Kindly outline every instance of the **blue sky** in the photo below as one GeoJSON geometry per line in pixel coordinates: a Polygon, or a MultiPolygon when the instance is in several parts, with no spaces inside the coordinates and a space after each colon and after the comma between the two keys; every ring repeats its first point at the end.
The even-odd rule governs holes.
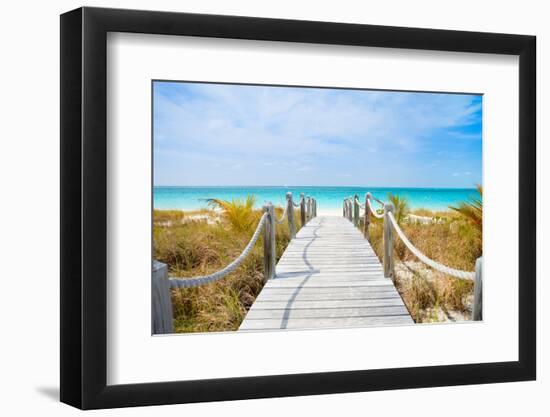
{"type": "Polygon", "coordinates": [[[388,187],[471,187],[482,181],[482,97],[478,95],[421,93],[376,91],[164,82],[154,82],[154,185],[337,185],[388,187]]]}

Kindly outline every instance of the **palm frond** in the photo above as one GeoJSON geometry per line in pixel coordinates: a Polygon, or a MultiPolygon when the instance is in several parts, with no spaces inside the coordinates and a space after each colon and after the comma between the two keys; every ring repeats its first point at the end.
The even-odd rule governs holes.
{"type": "Polygon", "coordinates": [[[450,209],[458,213],[462,216],[468,221],[472,223],[480,232],[482,231],[483,215],[483,204],[482,202],[483,190],[481,185],[477,185],[476,187],[479,194],[479,198],[475,197],[470,197],[467,201],[459,203],[458,206],[449,206],[450,209]]]}
{"type": "Polygon", "coordinates": [[[397,194],[389,193],[388,197],[390,201],[394,207],[394,216],[399,225],[404,220],[409,210],[409,206],[408,201],[405,197],[401,197],[397,194]]]}
{"type": "Polygon", "coordinates": [[[222,212],[222,216],[231,226],[234,229],[241,232],[249,231],[255,224],[258,218],[258,213],[254,210],[255,198],[253,195],[248,195],[246,199],[232,199],[231,201],[214,198],[205,199],[207,203],[210,207],[220,209],[222,212]]]}

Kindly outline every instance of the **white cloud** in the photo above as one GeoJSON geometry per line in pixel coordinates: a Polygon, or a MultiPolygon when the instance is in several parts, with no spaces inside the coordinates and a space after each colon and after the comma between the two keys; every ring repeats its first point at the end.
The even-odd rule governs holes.
{"type": "MultiPolygon", "coordinates": [[[[386,160],[407,160],[403,155],[421,153],[434,142],[426,139],[435,131],[475,123],[481,103],[473,102],[471,96],[372,92],[341,90],[257,87],[201,84],[169,84],[164,94],[155,94],[155,155],[177,155],[179,162],[177,166],[208,170],[212,163],[235,170],[257,172],[257,167],[274,167],[295,166],[299,172],[312,171],[312,164],[319,166],[320,170],[331,176],[330,164],[337,166],[332,175],[337,175],[346,161],[354,165],[350,172],[360,171],[366,167],[383,167],[386,160]],[[246,169],[241,165],[246,161],[246,169]]],[[[468,135],[460,132],[452,132],[458,141],[468,135]]],[[[445,151],[436,149],[432,152],[444,155],[445,151]]],[[[457,176],[461,167],[453,167],[458,171],[452,176],[457,176]]]]}
{"type": "Polygon", "coordinates": [[[461,104],[455,101],[418,99],[418,95],[394,98],[387,94],[363,94],[359,92],[344,94],[338,91],[326,90],[309,90],[262,87],[249,88],[238,86],[197,85],[192,88],[198,95],[190,101],[186,100],[178,103],[160,98],[155,104],[158,113],[163,114],[163,122],[157,133],[171,139],[172,145],[178,147],[183,144],[257,156],[264,155],[282,156],[291,152],[295,155],[314,154],[346,154],[359,146],[373,153],[381,147],[395,146],[403,149],[414,150],[417,138],[428,130],[451,126],[460,122],[467,122],[473,110],[466,99],[461,104]]]}

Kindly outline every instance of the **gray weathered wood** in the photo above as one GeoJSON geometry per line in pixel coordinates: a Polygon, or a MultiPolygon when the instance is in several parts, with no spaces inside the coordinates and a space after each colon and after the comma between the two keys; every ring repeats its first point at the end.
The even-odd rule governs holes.
{"type": "Polygon", "coordinates": [[[359,225],[360,208],[359,206],[358,195],[356,194],[354,195],[353,204],[353,222],[356,227],[359,225]]]}
{"type": "MultiPolygon", "coordinates": [[[[302,302],[304,307],[310,307],[318,302],[320,306],[333,307],[354,307],[354,303],[359,307],[363,307],[371,305],[379,306],[382,305],[401,305],[401,298],[392,291],[359,291],[355,288],[340,289],[340,291],[333,289],[329,289],[328,291],[322,292],[315,288],[310,291],[300,291],[293,300],[296,304],[302,302]],[[334,305],[328,305],[329,302],[334,305]]],[[[257,308],[276,308],[275,304],[269,305],[266,303],[287,303],[287,298],[291,291],[279,290],[281,291],[267,291],[260,300],[256,300],[257,308]]]]}
{"type": "Polygon", "coordinates": [[[389,305],[375,306],[364,306],[359,303],[354,306],[344,306],[326,307],[321,303],[316,303],[323,305],[320,307],[308,305],[302,302],[300,309],[295,306],[288,308],[280,302],[276,307],[267,307],[263,305],[259,308],[251,309],[247,316],[247,319],[283,319],[283,317],[291,318],[336,318],[343,317],[347,318],[356,317],[373,317],[403,315],[408,315],[408,311],[405,306],[401,305],[387,306],[389,305]]]}
{"type": "Polygon", "coordinates": [[[344,207],[345,213],[344,217],[347,219],[349,219],[349,203],[347,199],[345,199],[344,202],[344,207]]]}
{"type": "MultiPolygon", "coordinates": [[[[267,282],[252,306],[240,327],[241,330],[298,329],[412,324],[413,321],[392,281],[384,278],[383,268],[369,243],[347,218],[335,216],[321,216],[313,218],[296,234],[296,238],[291,241],[277,264],[277,275],[267,282]]],[[[352,208],[351,199],[348,206],[352,208]]]]}
{"type": "Polygon", "coordinates": [[[318,318],[303,318],[273,319],[257,319],[245,320],[241,325],[239,331],[260,330],[297,329],[309,329],[332,328],[338,329],[342,328],[351,327],[386,326],[409,325],[413,323],[409,314],[404,315],[365,317],[318,318]]]}
{"type": "Polygon", "coordinates": [[[300,206],[301,224],[302,228],[306,223],[306,210],[305,203],[306,205],[304,193],[301,193],[300,196],[300,206]]]}
{"type": "Polygon", "coordinates": [[[264,227],[263,241],[264,253],[263,261],[264,265],[264,281],[266,282],[275,276],[275,265],[276,261],[275,248],[275,226],[274,209],[272,204],[270,202],[263,206],[264,212],[268,212],[268,216],[265,222],[264,227]]]}
{"type": "Polygon", "coordinates": [[[384,229],[383,233],[384,247],[384,257],[383,262],[384,272],[384,276],[393,280],[394,274],[393,244],[393,230],[389,216],[389,212],[394,213],[394,209],[393,204],[389,203],[384,205],[384,229]]]}
{"type": "Polygon", "coordinates": [[[474,291],[473,310],[472,320],[477,321],[482,320],[482,256],[476,260],[475,271],[474,291]]]}
{"type": "Polygon", "coordinates": [[[365,239],[369,239],[369,228],[371,220],[371,214],[369,206],[369,201],[371,197],[371,193],[366,193],[365,198],[364,222],[364,227],[363,232],[365,239]]]}
{"type": "MultiPolygon", "coordinates": [[[[335,299],[328,293],[325,298],[301,298],[293,299],[291,304],[288,300],[281,297],[270,299],[267,298],[256,302],[249,312],[250,314],[256,310],[274,309],[342,309],[344,308],[353,309],[369,307],[403,307],[403,302],[399,296],[392,296],[373,298],[374,297],[356,298],[353,299],[349,298],[335,299]]],[[[313,293],[310,297],[314,297],[313,293]]]]}
{"type": "Polygon", "coordinates": [[[348,200],[344,200],[344,216],[347,220],[348,216],[348,200]]]}
{"type": "Polygon", "coordinates": [[[168,275],[168,269],[166,264],[154,260],[153,264],[151,293],[152,299],[152,334],[165,334],[174,332],[173,323],[173,316],[170,287],[168,275]]]}
{"type": "Polygon", "coordinates": [[[287,213],[289,232],[291,239],[294,239],[296,236],[296,230],[294,218],[294,209],[292,197],[292,193],[291,192],[287,192],[286,196],[287,202],[287,213]]]}
{"type": "MultiPolygon", "coordinates": [[[[321,288],[317,287],[301,288],[299,292],[295,295],[297,299],[302,296],[307,297],[315,297],[315,299],[322,299],[324,296],[335,299],[343,298],[347,299],[364,298],[384,298],[399,297],[393,286],[382,287],[373,285],[359,288],[355,287],[327,287],[321,288]]],[[[266,297],[287,297],[296,291],[296,288],[279,288],[264,287],[261,293],[262,298],[257,298],[255,302],[260,302],[266,297]]]]}

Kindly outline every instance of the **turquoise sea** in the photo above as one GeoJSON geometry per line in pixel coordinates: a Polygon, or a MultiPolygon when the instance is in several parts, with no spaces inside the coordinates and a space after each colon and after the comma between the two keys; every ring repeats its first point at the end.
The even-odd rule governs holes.
{"type": "Polygon", "coordinates": [[[227,200],[236,199],[243,199],[252,193],[256,198],[256,204],[259,208],[266,201],[270,201],[276,205],[283,206],[285,202],[285,196],[288,191],[293,192],[294,200],[298,201],[300,192],[316,198],[318,210],[341,210],[343,199],[355,194],[360,196],[361,202],[364,198],[365,193],[370,191],[377,199],[386,200],[389,193],[397,194],[408,199],[411,209],[425,208],[432,210],[445,210],[450,206],[466,200],[471,196],[480,197],[476,189],[440,188],[391,188],[369,187],[306,186],[170,186],[156,186],[153,190],[154,209],[198,209],[206,207],[205,199],[216,198],[227,200]]]}

